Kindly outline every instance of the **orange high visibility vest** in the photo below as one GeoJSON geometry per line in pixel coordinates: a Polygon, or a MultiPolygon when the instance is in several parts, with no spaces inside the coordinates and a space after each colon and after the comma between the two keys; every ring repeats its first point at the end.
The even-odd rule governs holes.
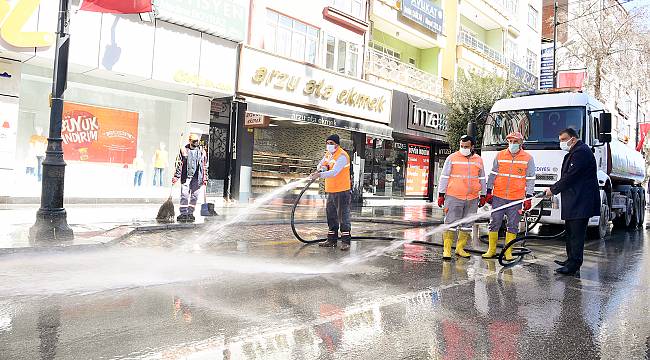
{"type": "Polygon", "coordinates": [[[450,155],[451,169],[446,194],[462,200],[468,200],[477,199],[481,190],[481,185],[479,176],[482,168],[483,170],[483,163],[481,157],[474,153],[470,158],[463,155],[458,151],[450,155]]]}
{"type": "Polygon", "coordinates": [[[522,149],[513,156],[507,148],[499,152],[496,159],[498,165],[497,169],[492,169],[492,172],[497,174],[493,185],[492,194],[497,197],[508,200],[519,200],[525,198],[526,194],[526,177],[528,164],[532,156],[522,149]]]}
{"type": "Polygon", "coordinates": [[[345,156],[347,159],[347,164],[336,176],[325,179],[325,191],[328,193],[334,193],[348,191],[351,189],[350,171],[350,156],[340,147],[332,154],[328,152],[325,155],[326,161],[325,165],[329,171],[333,168],[337,160],[341,156],[345,156]]]}

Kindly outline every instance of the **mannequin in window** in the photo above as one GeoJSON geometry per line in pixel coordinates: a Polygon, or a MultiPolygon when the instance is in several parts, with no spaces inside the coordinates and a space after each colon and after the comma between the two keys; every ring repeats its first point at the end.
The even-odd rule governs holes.
{"type": "MultiPolygon", "coordinates": [[[[43,127],[35,127],[35,134],[31,136],[29,144],[31,153],[28,156],[35,157],[36,161],[36,173],[39,183],[42,179],[42,163],[45,157],[45,153],[47,148],[47,138],[43,136],[43,127]]],[[[34,160],[33,158],[28,160],[28,165],[34,160]]]]}
{"type": "Polygon", "coordinates": [[[153,186],[163,186],[163,174],[164,170],[168,165],[168,152],[164,149],[166,149],[166,144],[160,141],[159,148],[155,152],[153,157],[154,167],[153,186]]]}
{"type": "Polygon", "coordinates": [[[134,187],[138,187],[141,186],[142,180],[143,175],[145,167],[145,163],[143,159],[143,152],[139,150],[136,157],[133,161],[133,167],[135,171],[134,176],[134,187]]]}

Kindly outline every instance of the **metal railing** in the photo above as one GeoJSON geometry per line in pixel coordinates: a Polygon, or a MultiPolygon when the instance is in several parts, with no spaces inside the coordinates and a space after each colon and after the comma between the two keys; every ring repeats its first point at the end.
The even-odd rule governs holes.
{"type": "Polygon", "coordinates": [[[461,45],[466,46],[483,55],[492,61],[503,66],[507,66],[509,63],[505,55],[498,51],[490,47],[486,44],[477,39],[475,36],[463,29],[462,28],[458,34],[458,44],[461,45]]]}
{"type": "Polygon", "coordinates": [[[426,72],[417,68],[410,64],[405,63],[395,58],[374,49],[369,49],[367,52],[364,67],[366,74],[374,76],[379,78],[425,94],[435,99],[441,99],[443,94],[443,88],[442,79],[435,75],[426,72]]]}

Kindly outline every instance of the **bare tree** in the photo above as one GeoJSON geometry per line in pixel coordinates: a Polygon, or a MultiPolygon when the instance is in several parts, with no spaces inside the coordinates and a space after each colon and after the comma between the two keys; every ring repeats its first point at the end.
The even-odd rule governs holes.
{"type": "Polygon", "coordinates": [[[566,26],[568,34],[568,40],[563,46],[559,47],[558,68],[586,68],[588,76],[586,87],[591,90],[596,98],[604,102],[608,91],[603,92],[603,82],[606,74],[611,74],[621,85],[628,86],[638,89],[648,87],[650,48],[647,28],[648,18],[646,9],[642,8],[629,11],[624,8],[621,2],[614,0],[572,0],[565,7],[558,17],[558,23],[566,26]]]}

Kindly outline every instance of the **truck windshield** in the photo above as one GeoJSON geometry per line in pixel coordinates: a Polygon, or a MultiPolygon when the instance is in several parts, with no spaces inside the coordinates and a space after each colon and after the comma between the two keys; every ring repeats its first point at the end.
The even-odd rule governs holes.
{"type": "Polygon", "coordinates": [[[516,110],[492,113],[487,117],[483,140],[483,147],[496,146],[502,146],[507,144],[506,136],[513,131],[517,131],[522,133],[527,144],[559,144],[558,140],[559,132],[567,128],[574,128],[582,140],[583,136],[584,109],[580,107],[568,107],[566,108],[557,108],[526,110],[516,110]]]}

